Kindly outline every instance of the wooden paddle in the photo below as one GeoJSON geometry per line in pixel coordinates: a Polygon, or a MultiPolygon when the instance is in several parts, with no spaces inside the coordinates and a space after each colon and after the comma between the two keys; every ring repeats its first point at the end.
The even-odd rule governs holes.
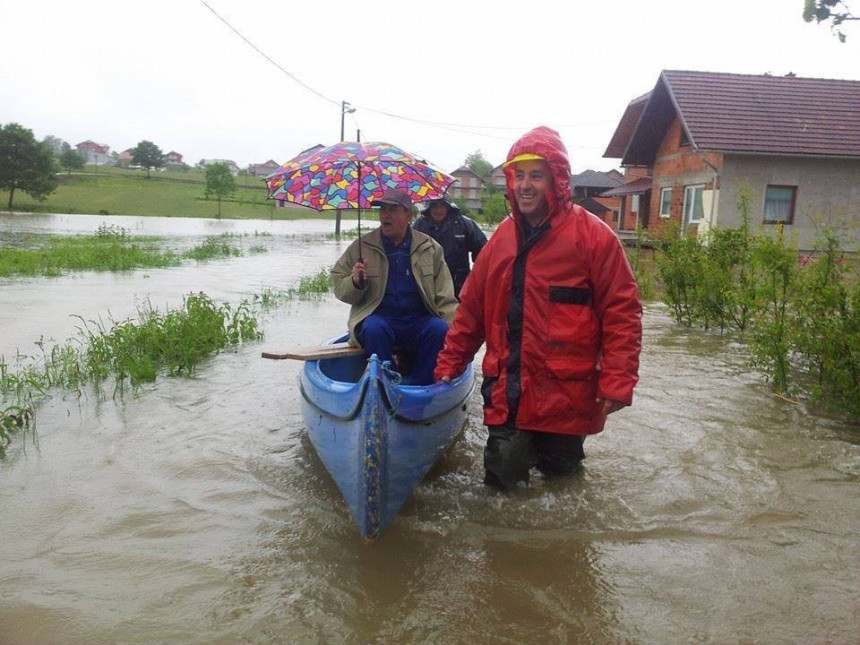
{"type": "Polygon", "coordinates": [[[347,342],[342,342],[326,345],[322,345],[314,347],[296,348],[280,353],[266,352],[261,353],[263,358],[278,360],[290,359],[307,361],[360,355],[364,353],[363,349],[356,346],[352,346],[347,342]]]}

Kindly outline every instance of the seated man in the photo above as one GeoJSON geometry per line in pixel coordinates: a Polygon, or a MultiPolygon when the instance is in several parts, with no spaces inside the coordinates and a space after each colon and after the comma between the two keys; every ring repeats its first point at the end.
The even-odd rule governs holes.
{"type": "Polygon", "coordinates": [[[360,345],[368,356],[375,354],[383,361],[392,361],[395,345],[413,355],[411,382],[415,384],[432,384],[437,355],[442,347],[457,304],[450,272],[445,262],[442,247],[428,236],[411,228],[413,202],[403,190],[390,189],[372,204],[380,207],[380,226],[351,244],[332,268],[335,297],[351,305],[349,320],[350,343],[360,345]]]}

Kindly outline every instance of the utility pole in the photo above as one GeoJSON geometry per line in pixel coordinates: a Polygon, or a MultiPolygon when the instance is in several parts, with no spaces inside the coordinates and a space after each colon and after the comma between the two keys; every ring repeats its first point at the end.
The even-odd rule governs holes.
{"type": "Polygon", "coordinates": [[[342,101],[341,121],[340,140],[341,142],[344,141],[345,125],[345,113],[354,113],[356,110],[356,108],[351,107],[350,103],[346,101],[342,101]]]}
{"type": "MultiPolygon", "coordinates": [[[[345,124],[345,113],[355,113],[356,108],[351,107],[350,103],[344,100],[343,99],[341,106],[341,118],[340,141],[344,142],[345,124]]],[[[336,224],[335,233],[336,239],[340,239],[341,223],[341,212],[339,208],[336,212],[336,224]]]]}

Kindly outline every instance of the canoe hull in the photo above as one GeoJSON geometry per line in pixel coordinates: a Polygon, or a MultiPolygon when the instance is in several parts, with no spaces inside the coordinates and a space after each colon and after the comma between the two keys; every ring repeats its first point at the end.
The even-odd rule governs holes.
{"type": "Polygon", "coordinates": [[[474,388],[474,376],[470,365],[465,373],[449,384],[437,383],[427,386],[415,386],[399,383],[399,374],[386,369],[374,355],[366,363],[362,356],[307,362],[300,375],[303,414],[309,438],[322,462],[342,493],[363,539],[371,541],[379,537],[441,454],[445,452],[461,432],[466,420],[469,399],[474,388]]]}

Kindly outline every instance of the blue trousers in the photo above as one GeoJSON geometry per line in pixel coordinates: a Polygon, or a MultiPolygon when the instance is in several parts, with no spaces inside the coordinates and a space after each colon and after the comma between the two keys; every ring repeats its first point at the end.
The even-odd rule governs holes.
{"type": "Polygon", "coordinates": [[[392,361],[394,346],[410,355],[414,360],[410,380],[412,384],[421,385],[433,383],[433,376],[438,354],[442,349],[448,326],[443,319],[429,315],[400,320],[372,314],[359,323],[356,334],[358,340],[368,356],[375,353],[381,361],[392,361]]]}

